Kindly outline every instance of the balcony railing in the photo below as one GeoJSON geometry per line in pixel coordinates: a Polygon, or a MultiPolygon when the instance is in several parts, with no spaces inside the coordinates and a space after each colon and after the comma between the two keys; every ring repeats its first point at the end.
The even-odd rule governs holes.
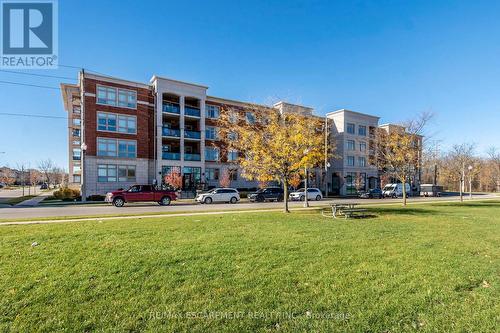
{"type": "Polygon", "coordinates": [[[185,130],[184,135],[185,138],[192,139],[200,139],[201,137],[201,132],[199,131],[195,131],[185,130]]]}
{"type": "Polygon", "coordinates": [[[175,129],[164,127],[162,129],[162,136],[175,137],[180,137],[180,129],[175,129]]]}
{"type": "Polygon", "coordinates": [[[200,117],[200,109],[188,106],[185,106],[184,110],[185,114],[185,115],[189,116],[200,117]]]}
{"type": "Polygon", "coordinates": [[[185,153],[184,156],[184,160],[189,161],[200,161],[201,159],[201,155],[199,154],[195,154],[185,153]]]}
{"type": "Polygon", "coordinates": [[[163,152],[162,155],[162,159],[167,160],[180,160],[180,153],[170,152],[163,152]]]}
{"type": "Polygon", "coordinates": [[[162,111],[165,112],[169,113],[180,114],[180,109],[179,105],[172,103],[167,102],[163,102],[162,111]]]}

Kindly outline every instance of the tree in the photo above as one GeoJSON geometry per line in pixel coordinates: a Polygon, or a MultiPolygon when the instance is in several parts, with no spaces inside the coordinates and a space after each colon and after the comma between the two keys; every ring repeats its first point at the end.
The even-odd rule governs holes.
{"type": "Polygon", "coordinates": [[[399,125],[388,125],[376,131],[376,162],[382,171],[395,178],[404,185],[402,186],[403,194],[403,206],[406,206],[407,202],[406,183],[419,169],[421,164],[421,156],[423,140],[423,132],[432,115],[428,113],[422,113],[416,118],[399,125]]]}
{"type": "Polygon", "coordinates": [[[493,187],[496,192],[500,192],[500,150],[494,147],[492,147],[487,151],[488,157],[488,165],[491,171],[491,174],[490,178],[492,181],[494,185],[493,187]]]}
{"type": "Polygon", "coordinates": [[[219,180],[219,183],[221,187],[225,187],[226,188],[230,186],[231,181],[231,177],[229,169],[224,169],[219,180]]]}
{"type": "Polygon", "coordinates": [[[463,202],[463,195],[465,182],[466,172],[468,166],[473,164],[474,160],[474,156],[475,146],[473,143],[463,143],[459,145],[454,145],[451,150],[447,154],[444,159],[443,170],[444,177],[454,182],[457,182],[459,186],[460,197],[460,201],[463,202]]]}
{"type": "Polygon", "coordinates": [[[182,177],[180,171],[173,168],[172,168],[168,174],[164,176],[164,182],[176,190],[178,190],[182,188],[182,177]]]}
{"type": "Polygon", "coordinates": [[[44,176],[46,181],[49,186],[53,180],[52,176],[53,174],[52,172],[55,166],[54,162],[50,159],[46,159],[39,162],[38,167],[44,176]]]}
{"type": "Polygon", "coordinates": [[[221,138],[228,138],[225,143],[227,149],[239,151],[239,156],[236,162],[242,170],[242,176],[248,179],[262,182],[277,181],[284,186],[284,211],[289,213],[288,204],[288,187],[291,180],[302,167],[312,168],[324,163],[325,155],[324,124],[321,118],[307,116],[296,113],[281,113],[277,109],[253,105],[244,109],[222,108],[219,120],[221,138]],[[250,112],[253,116],[251,121],[240,116],[249,114],[250,112]]]}

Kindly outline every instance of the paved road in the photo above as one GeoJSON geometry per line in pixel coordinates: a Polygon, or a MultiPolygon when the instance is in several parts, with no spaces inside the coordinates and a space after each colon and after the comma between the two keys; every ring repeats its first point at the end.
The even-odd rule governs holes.
{"type": "MultiPolygon", "coordinates": [[[[173,202],[171,206],[164,207],[153,203],[135,204],[128,204],[120,209],[110,205],[77,205],[54,207],[41,206],[29,208],[20,208],[16,207],[8,208],[0,208],[0,219],[15,219],[30,218],[84,216],[100,216],[118,214],[122,215],[131,214],[143,214],[163,212],[190,212],[213,211],[241,210],[258,209],[266,209],[281,208],[284,204],[275,202],[257,203],[242,202],[235,204],[221,204],[203,205],[184,202],[173,202]]],[[[345,198],[337,199],[326,199],[322,201],[313,201],[309,204],[314,207],[323,206],[333,202],[355,202],[368,204],[377,203],[394,203],[401,202],[401,199],[353,199],[345,198]]],[[[448,196],[439,198],[410,198],[408,202],[437,201],[458,200],[458,197],[448,196]]],[[[492,195],[474,195],[474,199],[500,198],[500,197],[492,195]]],[[[290,202],[290,208],[298,208],[303,206],[303,202],[290,202]]]]}
{"type": "MultiPolygon", "coordinates": [[[[8,200],[13,198],[20,197],[24,194],[22,189],[16,189],[10,190],[0,189],[0,205],[5,204],[8,200]]],[[[39,188],[37,187],[32,187],[29,191],[27,186],[26,188],[25,186],[24,193],[25,195],[32,194],[39,194],[40,192],[39,188]]]]}

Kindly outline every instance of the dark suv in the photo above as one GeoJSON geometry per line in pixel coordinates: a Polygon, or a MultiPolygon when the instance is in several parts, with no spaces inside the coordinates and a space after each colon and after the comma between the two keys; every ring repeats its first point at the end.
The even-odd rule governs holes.
{"type": "Polygon", "coordinates": [[[248,198],[250,202],[255,202],[274,201],[282,201],[284,193],[282,188],[277,187],[270,187],[266,188],[260,189],[256,192],[248,194],[248,198]]]}

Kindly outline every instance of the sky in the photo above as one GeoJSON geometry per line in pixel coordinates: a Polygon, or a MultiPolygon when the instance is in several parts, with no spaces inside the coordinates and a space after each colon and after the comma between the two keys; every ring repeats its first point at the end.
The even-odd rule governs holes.
{"type": "MultiPolygon", "coordinates": [[[[500,1],[251,1],[81,1],[59,0],[59,64],[66,66],[56,70],[28,71],[23,72],[60,76],[68,79],[43,78],[0,71],[0,80],[56,87],[62,82],[76,82],[78,69],[71,67],[82,67],[104,74],[147,83],[154,74],[209,86],[208,95],[259,103],[268,103],[281,100],[313,107],[318,116],[341,108],[381,116],[380,123],[405,121],[423,112],[432,112],[434,117],[427,130],[433,141],[438,141],[442,152],[457,143],[475,142],[478,154],[482,154],[491,146],[500,146],[500,1]]],[[[57,116],[55,119],[0,115],[0,153],[0,164],[14,166],[24,162],[35,168],[40,160],[50,158],[60,166],[68,168],[67,126],[60,91],[0,83],[0,112],[57,116]]]]}

